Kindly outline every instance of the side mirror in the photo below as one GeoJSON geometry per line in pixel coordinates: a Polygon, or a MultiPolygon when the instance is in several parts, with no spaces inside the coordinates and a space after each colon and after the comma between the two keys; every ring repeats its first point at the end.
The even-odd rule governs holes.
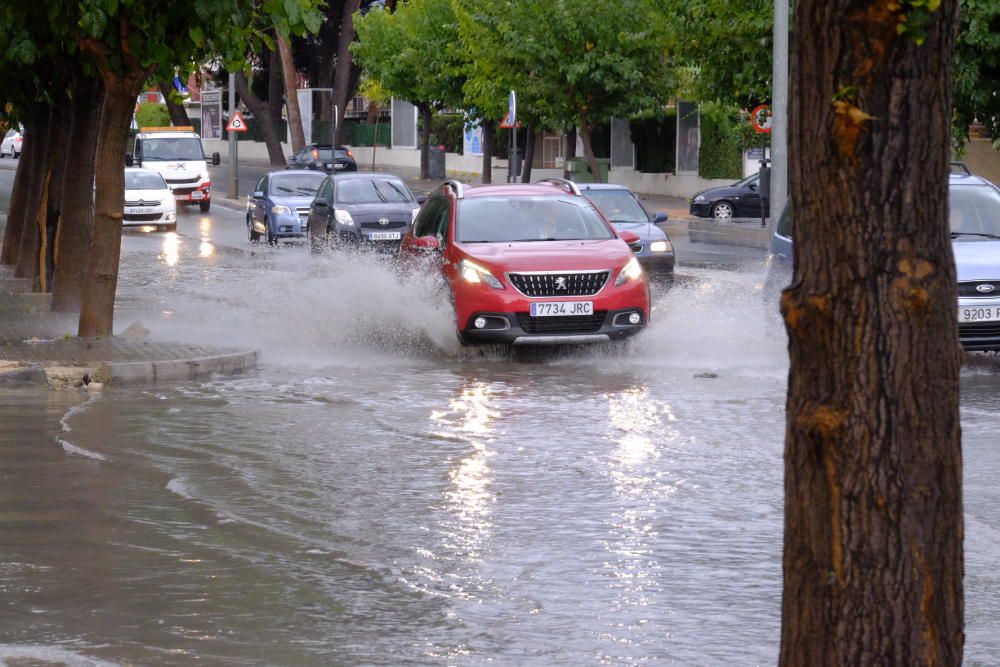
{"type": "Polygon", "coordinates": [[[428,197],[428,195],[418,195],[416,198],[417,203],[421,205],[427,201],[428,197]]]}
{"type": "Polygon", "coordinates": [[[264,197],[264,192],[262,191],[254,191],[251,196],[255,199],[263,199],[264,197]]]}
{"type": "Polygon", "coordinates": [[[125,165],[128,167],[132,167],[134,163],[133,156],[130,154],[125,154],[125,165]]]}
{"type": "Polygon", "coordinates": [[[755,183],[750,183],[749,182],[748,187],[751,191],[757,191],[759,186],[755,183]]]}
{"type": "Polygon", "coordinates": [[[219,153],[217,152],[216,152],[212,154],[212,159],[211,161],[213,166],[219,166],[221,163],[221,158],[219,153]]]}
{"type": "Polygon", "coordinates": [[[660,211],[662,212],[656,212],[652,220],[653,223],[660,223],[665,222],[669,219],[667,213],[660,211]]]}
{"type": "Polygon", "coordinates": [[[640,241],[640,237],[633,232],[627,231],[619,231],[619,237],[628,244],[632,244],[640,241]]]}
{"type": "Polygon", "coordinates": [[[429,236],[424,236],[414,239],[412,246],[417,249],[424,250],[440,250],[440,245],[436,236],[427,235],[429,236]]]}

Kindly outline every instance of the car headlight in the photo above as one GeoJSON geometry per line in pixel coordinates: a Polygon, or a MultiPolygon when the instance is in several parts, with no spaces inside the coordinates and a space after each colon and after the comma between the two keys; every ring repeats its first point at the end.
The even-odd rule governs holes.
{"type": "Polygon", "coordinates": [[[662,241],[655,241],[650,244],[649,248],[651,252],[656,253],[667,252],[673,249],[669,241],[664,240],[662,241]]]}
{"type": "Polygon", "coordinates": [[[272,213],[279,214],[289,214],[292,212],[288,206],[280,205],[275,205],[271,209],[272,213]]]}
{"type": "Polygon", "coordinates": [[[210,179],[209,173],[207,169],[202,171],[199,175],[201,181],[209,181],[210,179]]]}
{"type": "Polygon", "coordinates": [[[705,196],[701,194],[699,194],[693,198],[693,202],[701,202],[706,200],[705,196]]]}
{"type": "Polygon", "coordinates": [[[420,211],[420,208],[415,208],[412,210],[411,219],[411,225],[414,221],[415,223],[416,218],[420,211]]]}
{"type": "Polygon", "coordinates": [[[176,220],[176,213],[174,212],[169,212],[164,215],[166,222],[172,222],[176,220]]]}
{"type": "Polygon", "coordinates": [[[622,285],[631,280],[635,280],[639,278],[643,275],[643,271],[637,259],[633,256],[629,261],[621,270],[616,280],[615,285],[616,287],[622,285]]]}
{"type": "Polygon", "coordinates": [[[352,217],[349,212],[343,210],[335,210],[335,218],[336,222],[343,226],[349,227],[353,227],[355,223],[354,222],[352,217]]]}
{"type": "Polygon", "coordinates": [[[495,289],[504,289],[503,284],[485,268],[467,259],[463,259],[459,263],[458,269],[461,276],[466,282],[473,283],[479,283],[484,282],[491,287],[495,289]]]}

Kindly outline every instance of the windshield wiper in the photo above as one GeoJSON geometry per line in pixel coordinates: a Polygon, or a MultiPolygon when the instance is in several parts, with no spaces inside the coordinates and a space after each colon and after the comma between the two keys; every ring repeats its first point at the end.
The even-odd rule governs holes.
{"type": "Polygon", "coordinates": [[[959,232],[951,232],[951,238],[955,238],[959,236],[972,236],[981,237],[1000,240],[1000,235],[998,235],[987,233],[960,232],[959,232]]]}
{"type": "Polygon", "coordinates": [[[281,191],[291,193],[295,191],[291,189],[283,186],[275,186],[275,189],[281,191]]]}
{"type": "Polygon", "coordinates": [[[613,223],[639,224],[650,222],[647,220],[623,219],[612,218],[608,220],[613,223]]]}

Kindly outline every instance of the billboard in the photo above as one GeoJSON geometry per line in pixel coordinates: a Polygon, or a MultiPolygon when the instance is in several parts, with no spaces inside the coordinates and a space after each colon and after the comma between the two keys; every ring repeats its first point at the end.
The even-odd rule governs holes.
{"type": "Polygon", "coordinates": [[[204,139],[221,139],[223,127],[222,118],[222,96],[223,94],[221,90],[209,90],[201,92],[201,119],[200,136],[204,139]]]}

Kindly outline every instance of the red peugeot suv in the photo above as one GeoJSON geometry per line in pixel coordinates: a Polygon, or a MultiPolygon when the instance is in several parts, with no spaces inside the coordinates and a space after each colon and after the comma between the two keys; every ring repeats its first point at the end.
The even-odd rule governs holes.
{"type": "Polygon", "coordinates": [[[504,343],[519,345],[548,345],[594,343],[625,338],[638,332],[650,321],[649,290],[646,276],[628,245],[639,238],[629,232],[617,232],[571,180],[551,179],[532,185],[503,185],[466,187],[456,181],[446,181],[424,204],[400,246],[403,258],[433,253],[453,294],[458,335],[463,344],[504,343]]]}

